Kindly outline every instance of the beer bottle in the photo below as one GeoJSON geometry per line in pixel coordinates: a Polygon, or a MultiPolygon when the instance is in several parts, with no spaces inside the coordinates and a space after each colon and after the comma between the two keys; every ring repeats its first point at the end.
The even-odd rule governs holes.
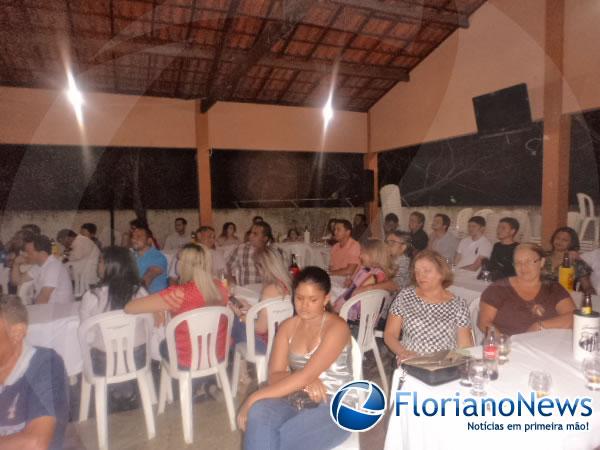
{"type": "Polygon", "coordinates": [[[581,314],[584,315],[592,315],[592,304],[591,295],[589,294],[585,294],[583,300],[581,308],[581,314]]]}
{"type": "Polygon", "coordinates": [[[563,260],[559,269],[559,282],[565,289],[570,290],[574,290],[574,275],[575,275],[573,266],[571,264],[570,258],[568,252],[565,252],[564,255],[563,260]]]}

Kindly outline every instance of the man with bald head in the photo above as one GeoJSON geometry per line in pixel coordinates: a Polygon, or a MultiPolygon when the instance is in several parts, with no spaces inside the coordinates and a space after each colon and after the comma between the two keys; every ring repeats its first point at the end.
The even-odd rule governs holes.
{"type": "Polygon", "coordinates": [[[28,324],[27,311],[18,296],[2,295],[0,299],[0,449],[62,449],[65,429],[69,419],[68,385],[67,377],[62,359],[54,350],[29,346],[25,341],[28,324]]]}

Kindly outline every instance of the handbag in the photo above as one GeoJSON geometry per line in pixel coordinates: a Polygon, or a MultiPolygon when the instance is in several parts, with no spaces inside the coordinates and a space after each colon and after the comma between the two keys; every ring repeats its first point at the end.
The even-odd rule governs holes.
{"type": "Polygon", "coordinates": [[[287,398],[290,404],[298,411],[307,408],[315,408],[319,405],[316,401],[315,403],[306,392],[301,390],[289,394],[287,398]]]}
{"type": "Polygon", "coordinates": [[[402,362],[402,366],[407,373],[429,385],[437,385],[449,382],[460,378],[460,368],[470,357],[454,351],[440,351],[408,359],[402,362]]]}

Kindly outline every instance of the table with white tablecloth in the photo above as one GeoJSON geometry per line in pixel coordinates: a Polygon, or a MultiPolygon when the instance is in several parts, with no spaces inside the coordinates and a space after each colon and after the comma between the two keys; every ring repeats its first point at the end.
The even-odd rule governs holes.
{"type": "MultiPolygon", "coordinates": [[[[592,414],[588,417],[555,414],[549,417],[543,417],[538,413],[533,417],[525,411],[520,418],[516,413],[505,417],[499,414],[492,416],[488,408],[485,417],[455,416],[454,401],[448,403],[445,416],[437,415],[431,417],[414,415],[412,411],[413,402],[410,397],[402,396],[403,401],[408,401],[411,407],[402,406],[399,416],[395,414],[395,406],[391,405],[385,450],[432,449],[460,448],[465,449],[505,449],[509,448],[575,449],[593,449],[600,445],[600,392],[589,391],[585,386],[585,381],[579,365],[572,357],[572,330],[545,330],[541,332],[529,333],[513,336],[511,352],[507,363],[499,367],[499,379],[486,384],[487,397],[496,399],[496,405],[503,398],[516,399],[519,391],[529,400],[530,394],[528,379],[531,371],[545,371],[553,377],[548,397],[573,400],[579,396],[591,398],[592,414]],[[525,431],[525,425],[534,423],[553,426],[555,431],[525,431]],[[469,423],[491,427],[503,425],[504,431],[469,430],[469,423]],[[588,431],[566,431],[567,425],[577,423],[588,423],[588,431]],[[508,431],[508,424],[520,423],[523,429],[508,431]],[[562,425],[564,431],[558,431],[558,424],[562,425]]],[[[430,386],[411,376],[407,376],[401,391],[418,394],[418,404],[425,398],[433,398],[441,402],[442,398],[470,398],[470,388],[461,386],[457,380],[438,386],[430,386]]],[[[481,357],[481,346],[469,350],[473,356],[481,357]]]]}
{"type": "Polygon", "coordinates": [[[27,307],[29,322],[26,340],[30,345],[54,349],[62,358],[68,375],[72,376],[81,372],[83,363],[78,339],[79,313],[80,303],[31,305],[27,307]]]}
{"type": "Polygon", "coordinates": [[[279,249],[281,249],[285,256],[287,265],[289,266],[292,253],[296,256],[297,263],[302,268],[306,266],[316,266],[326,270],[328,269],[330,256],[330,247],[319,244],[309,244],[302,242],[286,242],[276,244],[279,249]]]}
{"type": "MultiPolygon", "coordinates": [[[[78,336],[80,321],[79,314],[80,302],[64,304],[53,304],[31,305],[27,306],[29,324],[26,339],[29,345],[50,348],[54,349],[62,358],[68,375],[73,376],[81,373],[83,364],[78,336]]],[[[152,359],[160,360],[159,343],[164,337],[164,327],[154,328],[150,343],[150,354],[152,359]]]]}

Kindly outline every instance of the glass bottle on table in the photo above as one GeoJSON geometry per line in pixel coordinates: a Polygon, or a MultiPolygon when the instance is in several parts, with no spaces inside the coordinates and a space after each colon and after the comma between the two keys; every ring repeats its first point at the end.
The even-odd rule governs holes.
{"type": "Polygon", "coordinates": [[[490,380],[496,380],[498,377],[498,362],[499,356],[498,341],[495,328],[496,327],[490,326],[487,331],[486,336],[483,342],[483,359],[487,366],[490,380]]]}
{"type": "Polygon", "coordinates": [[[581,314],[587,316],[591,315],[593,314],[592,303],[591,294],[587,293],[586,293],[583,298],[582,304],[581,307],[581,314]]]}
{"type": "Polygon", "coordinates": [[[291,263],[289,267],[289,272],[293,280],[300,272],[300,269],[297,263],[296,256],[297,255],[293,254],[291,256],[291,263]]]}

